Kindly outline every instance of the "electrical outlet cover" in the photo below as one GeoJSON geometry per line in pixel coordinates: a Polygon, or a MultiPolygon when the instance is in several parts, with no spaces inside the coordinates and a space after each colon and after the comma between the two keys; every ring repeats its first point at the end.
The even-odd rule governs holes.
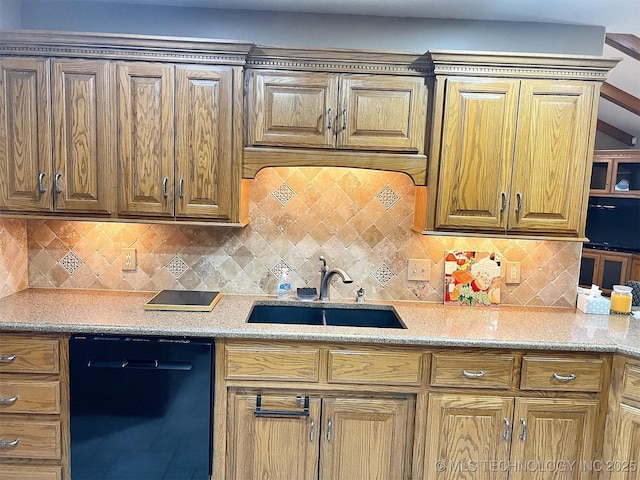
{"type": "Polygon", "coordinates": [[[136,248],[126,248],[122,250],[122,271],[132,271],[136,270],[137,263],[136,252],[136,248]]]}

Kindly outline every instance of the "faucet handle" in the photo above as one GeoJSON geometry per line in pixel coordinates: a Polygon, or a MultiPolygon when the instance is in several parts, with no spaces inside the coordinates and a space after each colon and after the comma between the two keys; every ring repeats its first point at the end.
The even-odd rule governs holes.
{"type": "Polygon", "coordinates": [[[328,268],[327,265],[326,261],[324,257],[325,256],[321,256],[320,255],[319,260],[323,262],[323,266],[322,269],[325,270],[328,268]]]}

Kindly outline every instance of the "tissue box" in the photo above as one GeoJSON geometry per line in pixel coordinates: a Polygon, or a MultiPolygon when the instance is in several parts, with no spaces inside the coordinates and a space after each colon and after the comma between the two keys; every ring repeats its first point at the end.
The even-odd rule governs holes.
{"type": "Polygon", "coordinates": [[[587,295],[583,294],[578,294],[577,299],[577,308],[582,311],[586,313],[593,314],[597,314],[610,315],[610,299],[606,297],[591,297],[587,295]]]}

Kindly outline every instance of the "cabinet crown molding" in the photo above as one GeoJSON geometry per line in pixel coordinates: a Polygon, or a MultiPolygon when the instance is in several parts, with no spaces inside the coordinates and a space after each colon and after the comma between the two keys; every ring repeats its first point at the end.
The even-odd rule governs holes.
{"type": "Polygon", "coordinates": [[[13,30],[11,31],[0,31],[0,54],[15,55],[62,57],[76,56],[126,60],[164,61],[218,64],[245,65],[246,57],[253,44],[248,42],[179,37],[160,37],[156,36],[41,31],[13,30]]]}
{"type": "Polygon", "coordinates": [[[523,78],[548,78],[604,81],[610,72],[622,59],[617,57],[532,53],[459,51],[449,50],[428,50],[427,55],[436,75],[506,76],[517,76],[523,78]]]}

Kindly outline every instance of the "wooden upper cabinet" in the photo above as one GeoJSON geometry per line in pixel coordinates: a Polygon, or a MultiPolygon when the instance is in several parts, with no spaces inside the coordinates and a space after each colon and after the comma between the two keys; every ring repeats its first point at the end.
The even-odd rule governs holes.
{"type": "Polygon", "coordinates": [[[136,215],[174,217],[174,69],[172,65],[156,64],[152,63],[118,62],[116,66],[117,95],[119,188],[119,213],[127,215],[136,215]]]}
{"type": "Polygon", "coordinates": [[[248,127],[249,144],[254,146],[295,147],[399,152],[416,154],[423,152],[426,126],[426,93],[425,80],[419,77],[380,75],[354,75],[319,72],[254,71],[248,73],[250,92],[249,114],[251,123],[248,127]]]}
{"type": "Polygon", "coordinates": [[[50,60],[38,58],[1,57],[0,62],[0,210],[17,211],[51,211],[53,207],[53,198],[51,193],[52,175],[50,65],[50,60]]]}
{"type": "Polygon", "coordinates": [[[248,129],[251,144],[257,146],[278,146],[320,148],[335,148],[335,116],[337,112],[338,78],[337,74],[306,72],[284,72],[254,71],[247,74],[251,88],[250,109],[249,116],[250,122],[248,129]]]}
{"type": "Polygon", "coordinates": [[[459,79],[447,79],[442,139],[441,168],[439,182],[440,191],[437,218],[437,227],[469,228],[494,230],[506,228],[508,216],[507,204],[509,200],[519,89],[519,80],[501,79],[459,79]]]}
{"type": "Polygon", "coordinates": [[[417,154],[423,152],[426,127],[426,91],[424,78],[374,75],[346,75],[341,78],[340,87],[340,101],[336,118],[337,140],[337,147],[358,150],[372,150],[404,152],[417,154]]]}
{"type": "Polygon", "coordinates": [[[112,153],[110,72],[109,61],[71,60],[52,60],[54,144],[54,202],[56,211],[68,211],[106,213],[111,213],[114,208],[116,177],[115,161],[112,153]]]}
{"type": "Polygon", "coordinates": [[[176,216],[232,219],[233,198],[237,199],[239,194],[239,169],[234,168],[233,153],[233,82],[234,72],[233,67],[176,66],[176,216]]]}
{"type": "Polygon", "coordinates": [[[577,236],[581,234],[583,202],[587,196],[590,174],[589,138],[591,134],[593,106],[597,99],[595,85],[583,82],[529,80],[522,82],[520,100],[509,219],[509,229],[515,231],[572,233],[577,236]]]}

